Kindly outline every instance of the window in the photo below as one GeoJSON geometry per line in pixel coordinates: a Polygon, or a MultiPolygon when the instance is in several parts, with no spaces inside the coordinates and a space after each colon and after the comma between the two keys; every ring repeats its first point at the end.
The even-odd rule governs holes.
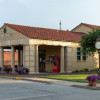
{"type": "Polygon", "coordinates": [[[85,61],[86,61],[86,54],[84,53],[81,54],[81,47],[78,47],[77,50],[77,61],[82,61],[80,60],[85,61]]]}
{"type": "Polygon", "coordinates": [[[77,49],[77,61],[80,61],[81,59],[81,48],[79,46],[77,49]]]}
{"type": "Polygon", "coordinates": [[[6,33],[7,32],[6,27],[5,25],[4,29],[4,33],[6,33]]]}
{"type": "Polygon", "coordinates": [[[86,54],[84,52],[82,55],[82,60],[85,61],[86,61],[86,54]]]}

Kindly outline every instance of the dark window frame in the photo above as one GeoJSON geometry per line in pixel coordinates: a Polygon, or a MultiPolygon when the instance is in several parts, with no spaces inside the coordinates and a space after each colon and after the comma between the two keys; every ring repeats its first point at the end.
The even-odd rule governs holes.
{"type": "Polygon", "coordinates": [[[79,46],[77,49],[77,61],[81,61],[81,48],[79,46]]]}
{"type": "Polygon", "coordinates": [[[85,53],[81,53],[81,47],[77,47],[77,61],[86,61],[87,57],[86,59],[86,54],[85,53]]]}

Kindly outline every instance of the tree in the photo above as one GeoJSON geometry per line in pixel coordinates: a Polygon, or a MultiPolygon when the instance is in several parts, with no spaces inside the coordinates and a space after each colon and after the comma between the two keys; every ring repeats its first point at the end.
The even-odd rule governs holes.
{"type": "Polygon", "coordinates": [[[84,36],[82,36],[82,40],[81,40],[80,44],[82,48],[82,52],[86,54],[88,56],[93,56],[96,51],[95,45],[96,39],[100,37],[100,29],[95,29],[97,30],[92,30],[91,32],[87,32],[89,33],[84,36]]]}

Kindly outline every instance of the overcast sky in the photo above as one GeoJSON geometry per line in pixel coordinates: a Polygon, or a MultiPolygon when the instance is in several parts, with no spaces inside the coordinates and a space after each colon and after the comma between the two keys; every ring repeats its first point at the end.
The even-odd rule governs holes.
{"type": "Polygon", "coordinates": [[[55,29],[59,29],[59,25],[60,19],[62,22],[62,29],[65,30],[69,29],[69,30],[73,29],[76,25],[80,24],[81,22],[86,23],[97,25],[100,25],[100,0],[0,0],[0,26],[1,26],[5,23],[9,23],[16,24],[32,26],[37,27],[51,28],[55,29]]]}

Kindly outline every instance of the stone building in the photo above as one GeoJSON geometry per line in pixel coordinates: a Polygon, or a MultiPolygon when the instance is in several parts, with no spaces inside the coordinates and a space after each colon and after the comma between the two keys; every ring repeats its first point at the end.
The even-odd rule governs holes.
{"type": "Polygon", "coordinates": [[[11,49],[11,67],[13,68],[13,72],[14,72],[15,64],[15,51],[19,52],[18,53],[18,66],[23,66],[29,68],[31,74],[42,72],[53,72],[53,64],[51,60],[52,57],[54,56],[58,56],[59,58],[59,71],[60,73],[64,73],[66,72],[68,73],[73,71],[77,69],[83,69],[85,68],[92,69],[96,67],[98,67],[98,57],[97,53],[95,57],[88,57],[87,59],[85,54],[81,54],[80,49],[79,41],[81,41],[81,36],[85,35],[84,32],[86,32],[92,29],[92,28],[85,25],[83,23],[78,26],[71,31],[58,30],[54,29],[43,28],[26,26],[11,24],[5,23],[0,29],[0,46],[1,50],[0,59],[0,66],[3,67],[4,65],[4,49],[11,49]]]}

